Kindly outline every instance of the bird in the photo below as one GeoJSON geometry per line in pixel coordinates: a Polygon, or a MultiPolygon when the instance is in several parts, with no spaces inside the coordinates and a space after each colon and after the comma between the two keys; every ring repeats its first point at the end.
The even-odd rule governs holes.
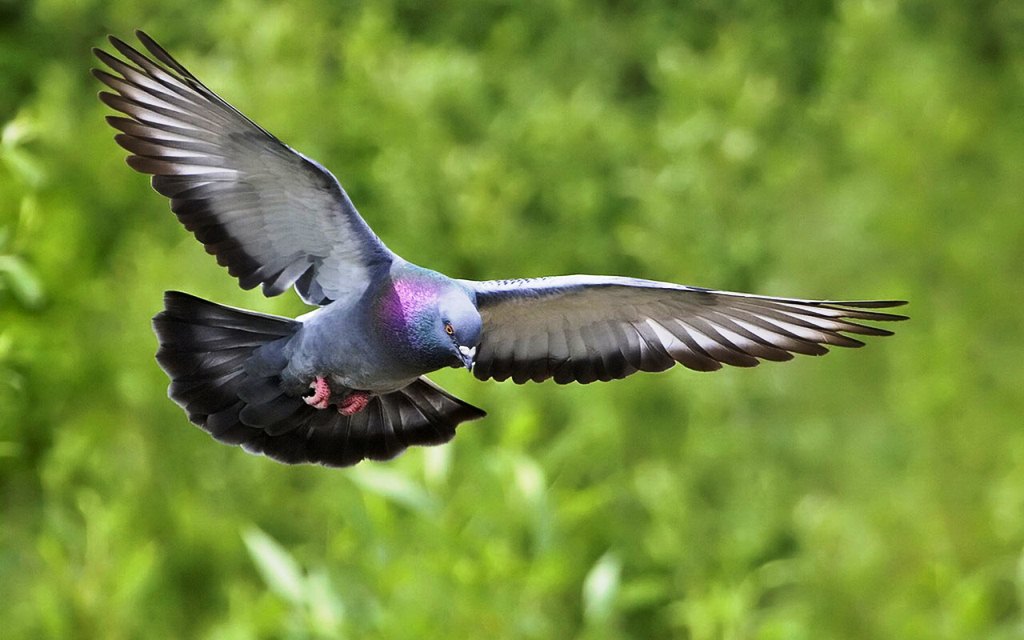
{"type": "Polygon", "coordinates": [[[135,31],[145,53],[113,35],[107,38],[115,53],[96,48],[92,52],[106,68],[91,71],[104,86],[98,98],[118,114],[105,117],[131,168],[150,177],[153,189],[167,198],[178,220],[246,291],[259,286],[269,298],[292,288],[313,310],[294,319],[229,307],[182,292],[165,291],[162,310],[152,319],[158,345],[156,360],[169,378],[168,396],[186,412],[188,419],[218,441],[288,464],[311,463],[343,468],[367,459],[387,461],[413,445],[436,445],[450,441],[461,423],[485,417],[485,411],[445,391],[425,376],[445,367],[465,369],[481,381],[587,383],[623,378],[637,372],[660,372],[679,364],[699,372],[788,360],[796,354],[823,355],[831,347],[861,347],[865,342],[853,336],[889,336],[892,332],[869,323],[907,319],[884,309],[906,304],[903,300],[810,300],[737,293],[622,276],[574,275],[480,281],[454,278],[410,262],[391,251],[361,217],[338,179],[319,163],[288,146],[213,92],[145,32],[135,31]]]}

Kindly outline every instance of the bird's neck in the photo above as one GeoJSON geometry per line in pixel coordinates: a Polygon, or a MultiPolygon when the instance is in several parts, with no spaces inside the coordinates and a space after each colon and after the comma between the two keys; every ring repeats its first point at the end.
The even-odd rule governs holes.
{"type": "Polygon", "coordinates": [[[391,356],[427,370],[446,365],[447,352],[444,344],[436,344],[435,323],[439,296],[443,289],[443,283],[430,272],[416,268],[394,275],[383,282],[372,306],[372,322],[378,342],[391,356]]]}

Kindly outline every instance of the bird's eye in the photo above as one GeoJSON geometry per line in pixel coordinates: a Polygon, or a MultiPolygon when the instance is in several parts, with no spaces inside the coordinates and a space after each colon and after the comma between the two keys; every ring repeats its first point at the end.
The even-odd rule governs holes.
{"type": "Polygon", "coordinates": [[[450,336],[454,334],[454,330],[453,326],[449,323],[445,323],[445,330],[446,334],[450,336]]]}

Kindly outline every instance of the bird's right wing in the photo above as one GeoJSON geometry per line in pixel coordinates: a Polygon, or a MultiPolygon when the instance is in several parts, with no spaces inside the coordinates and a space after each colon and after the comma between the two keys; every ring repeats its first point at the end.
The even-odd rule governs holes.
{"type": "Polygon", "coordinates": [[[713,290],[631,278],[595,276],[563,276],[546,278],[461,283],[474,292],[483,323],[482,339],[477,351],[473,372],[478,379],[512,380],[517,383],[553,378],[557,383],[618,379],[639,371],[662,371],[678,363],[694,370],[718,370],[723,364],[750,367],[762,360],[788,360],[795,354],[821,355],[827,352],[826,345],[858,347],[864,343],[844,333],[884,337],[892,332],[856,322],[903,320],[902,316],[872,310],[903,305],[903,301],[821,301],[779,298],[713,290]]]}
{"type": "Polygon", "coordinates": [[[145,33],[136,33],[152,58],[114,37],[109,40],[124,60],[96,48],[95,55],[115,73],[94,69],[93,74],[113,91],[99,94],[104,103],[128,117],[110,116],[108,122],[121,132],[114,139],[131,154],[127,163],[139,172],[151,174],[154,189],[171,200],[171,207],[181,222],[247,290],[262,284],[265,295],[278,295],[294,284],[301,297],[310,304],[324,304],[369,282],[371,269],[391,262],[393,255],[363,221],[335,177],[323,167],[288,147],[212,92],[145,33]]]}

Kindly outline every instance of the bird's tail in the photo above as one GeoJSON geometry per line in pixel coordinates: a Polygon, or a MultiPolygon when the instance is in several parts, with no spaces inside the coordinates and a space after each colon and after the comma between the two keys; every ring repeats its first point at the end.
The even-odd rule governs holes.
{"type": "Polygon", "coordinates": [[[309,406],[302,397],[285,392],[280,379],[288,360],[284,347],[303,325],[298,321],[219,305],[185,293],[170,291],[165,294],[165,309],[154,317],[153,324],[159,343],[156,360],[172,380],[167,394],[187,412],[189,420],[223,443],[240,445],[252,453],[262,453],[285,463],[316,462],[333,466],[351,465],[365,458],[389,459],[411,445],[441,444],[453,438],[458,423],[484,416],[483,411],[456,398],[423,377],[397,392],[373,397],[365,409],[347,417],[332,407],[320,411],[309,406]]]}

